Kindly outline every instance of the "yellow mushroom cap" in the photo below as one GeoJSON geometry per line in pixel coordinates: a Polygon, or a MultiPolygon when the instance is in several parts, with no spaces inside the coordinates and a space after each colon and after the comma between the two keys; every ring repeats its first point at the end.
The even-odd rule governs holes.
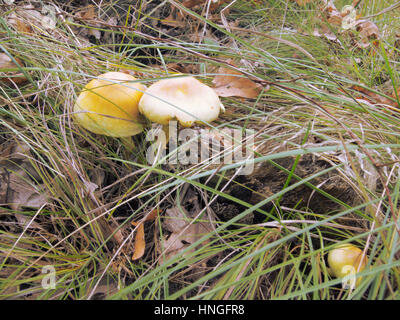
{"type": "Polygon", "coordinates": [[[90,81],[79,95],[74,107],[74,118],[84,128],[95,133],[116,137],[128,137],[139,133],[143,130],[143,126],[140,122],[139,118],[138,103],[147,87],[137,82],[137,79],[130,75],[119,72],[108,72],[90,81]]]}
{"type": "Polygon", "coordinates": [[[225,110],[223,106],[214,90],[193,77],[185,77],[181,75],[176,75],[180,77],[174,77],[158,81],[148,88],[139,103],[139,111],[149,120],[166,126],[170,120],[177,119],[183,127],[189,127],[194,123],[211,122],[217,118],[221,110],[225,110]]]}
{"type": "MultiPolygon", "coordinates": [[[[338,278],[341,278],[351,274],[351,272],[355,273],[360,272],[365,268],[367,260],[366,255],[361,262],[362,254],[362,250],[355,246],[350,244],[344,244],[330,251],[328,255],[328,262],[332,275],[338,278]]],[[[358,279],[357,282],[358,283],[360,279],[358,279]]]]}

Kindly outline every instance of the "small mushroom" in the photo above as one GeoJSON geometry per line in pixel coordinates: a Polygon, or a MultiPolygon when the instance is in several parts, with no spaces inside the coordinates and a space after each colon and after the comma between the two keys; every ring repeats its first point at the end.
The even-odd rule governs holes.
{"type": "Polygon", "coordinates": [[[147,88],[138,82],[133,76],[119,72],[108,72],[92,80],[86,85],[78,97],[74,107],[74,119],[84,128],[95,133],[115,137],[126,138],[142,132],[143,126],[139,117],[138,103],[144,92],[147,88]]]}
{"type": "MultiPolygon", "coordinates": [[[[350,244],[345,244],[339,246],[335,248],[329,252],[328,257],[329,271],[331,275],[338,278],[342,278],[346,276],[354,275],[358,272],[360,272],[365,268],[367,260],[366,256],[363,257],[362,250],[355,246],[350,244]]],[[[362,279],[359,276],[354,284],[358,285],[362,279]]]]}
{"type": "Polygon", "coordinates": [[[150,86],[142,97],[139,103],[139,111],[148,119],[153,122],[166,126],[170,120],[177,119],[183,127],[190,127],[195,123],[211,122],[217,118],[221,110],[224,111],[224,107],[220,101],[218,96],[213,89],[202,83],[193,77],[179,74],[171,78],[160,80],[150,86]]]}

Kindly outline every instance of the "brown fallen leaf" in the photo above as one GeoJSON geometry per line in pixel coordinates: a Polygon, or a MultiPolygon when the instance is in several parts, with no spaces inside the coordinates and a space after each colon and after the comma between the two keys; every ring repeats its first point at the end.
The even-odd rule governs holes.
{"type": "Polygon", "coordinates": [[[47,202],[49,198],[45,189],[44,185],[38,184],[33,181],[32,178],[37,180],[40,179],[28,158],[29,154],[29,148],[27,145],[14,143],[4,146],[0,146],[0,163],[2,170],[0,173],[0,203],[8,206],[12,209],[18,211],[25,207],[37,209],[41,207],[47,202]]]}
{"type": "Polygon", "coordinates": [[[142,257],[145,251],[145,246],[146,246],[145,242],[144,223],[146,221],[148,221],[155,220],[159,213],[159,209],[153,209],[145,218],[138,222],[132,222],[133,225],[137,227],[135,238],[134,249],[134,253],[132,257],[132,260],[137,260],[142,257]]]}
{"type": "MultiPolygon", "coordinates": [[[[15,83],[16,84],[22,84],[28,81],[28,80],[23,74],[23,73],[16,71],[6,71],[6,69],[14,69],[18,68],[18,65],[14,63],[14,62],[9,56],[4,53],[0,53],[0,82],[7,84],[15,83]]],[[[15,58],[15,61],[21,66],[23,66],[22,60],[18,58],[15,58]]]]}
{"type": "Polygon", "coordinates": [[[32,27],[30,25],[26,23],[21,19],[16,18],[14,21],[14,25],[17,31],[21,32],[22,33],[28,33],[28,34],[32,33],[32,27]]]}
{"type": "Polygon", "coordinates": [[[80,19],[89,21],[95,19],[96,15],[96,11],[94,6],[92,5],[90,5],[76,12],[75,13],[75,17],[80,19]]]}
{"type": "Polygon", "coordinates": [[[7,16],[7,22],[12,25],[18,30],[20,28],[24,29],[29,32],[31,32],[35,29],[40,29],[42,28],[49,31],[55,29],[57,20],[55,6],[53,5],[44,5],[43,4],[41,8],[37,8],[29,3],[28,5],[18,6],[12,13],[7,16]],[[18,27],[18,23],[20,24],[18,27]]]}
{"type": "MultiPolygon", "coordinates": [[[[74,18],[79,21],[84,23],[88,22],[93,26],[101,28],[100,27],[102,26],[96,21],[97,13],[95,7],[92,5],[90,5],[78,11],[74,14],[74,18]]],[[[84,27],[80,28],[80,35],[88,37],[93,36],[95,39],[100,40],[101,36],[101,31],[97,29],[92,27],[90,28],[82,28],[84,27]]]]}
{"type": "MultiPolygon", "coordinates": [[[[194,8],[199,6],[203,6],[207,5],[208,1],[209,0],[183,0],[182,3],[182,5],[189,9],[194,8]]],[[[210,11],[213,12],[225,3],[229,1],[230,0],[211,0],[210,7],[210,11]]]]}
{"type": "Polygon", "coordinates": [[[356,31],[359,32],[360,40],[359,46],[363,48],[365,48],[369,47],[371,43],[376,47],[378,47],[380,38],[379,29],[376,24],[371,21],[367,20],[358,20],[356,23],[356,31]]]}
{"type": "MultiPolygon", "coordinates": [[[[206,227],[203,223],[195,223],[188,226],[182,234],[178,233],[173,233],[164,241],[163,245],[165,249],[163,253],[163,259],[168,260],[176,255],[180,255],[182,251],[183,251],[189,246],[198,240],[207,233],[209,233],[211,230],[206,227]]],[[[207,243],[209,241],[205,241],[203,244],[207,243]]]]}
{"type": "Polygon", "coordinates": [[[334,1],[329,1],[325,8],[324,7],[323,11],[326,15],[327,20],[330,24],[337,25],[341,25],[342,21],[343,18],[341,13],[336,7],[333,2],[334,1]]]}
{"type": "Polygon", "coordinates": [[[206,0],[183,0],[181,4],[187,8],[193,8],[197,6],[205,4],[208,1],[206,0]]]}
{"type": "Polygon", "coordinates": [[[314,0],[295,0],[295,1],[299,6],[303,6],[307,4],[308,3],[312,2],[314,0]]]}
{"type": "Polygon", "coordinates": [[[133,225],[137,227],[136,235],[135,236],[134,253],[132,257],[132,260],[136,260],[142,257],[145,251],[145,243],[144,224],[141,222],[132,222],[133,225]]]}
{"type": "Polygon", "coordinates": [[[217,94],[222,97],[229,97],[233,96],[245,98],[257,98],[261,91],[263,87],[259,84],[247,78],[240,72],[229,69],[222,67],[218,68],[218,74],[213,78],[214,89],[217,94]]]}
{"type": "MultiPolygon", "coordinates": [[[[395,111],[399,111],[399,107],[396,102],[392,101],[392,100],[385,97],[365,88],[364,88],[360,86],[354,85],[349,88],[355,91],[359,92],[363,95],[362,96],[355,99],[363,99],[367,101],[372,104],[378,104],[383,105],[387,108],[395,111]]],[[[394,92],[392,94],[388,95],[395,99],[396,99],[396,96],[394,92]]]]}
{"type": "Polygon", "coordinates": [[[28,173],[24,170],[19,171],[10,173],[8,177],[7,203],[11,209],[16,210],[16,211],[23,207],[26,207],[38,209],[47,202],[47,196],[42,186],[36,186],[31,183],[29,177],[28,173]]]}
{"type": "MultiPolygon", "coordinates": [[[[163,222],[163,227],[172,233],[167,239],[163,239],[162,246],[163,251],[158,253],[163,256],[160,263],[181,254],[187,248],[213,229],[210,222],[194,222],[193,219],[187,211],[182,207],[174,207],[166,210],[164,224],[163,222]]],[[[203,244],[208,243],[208,239],[202,243],[203,244]]]]}

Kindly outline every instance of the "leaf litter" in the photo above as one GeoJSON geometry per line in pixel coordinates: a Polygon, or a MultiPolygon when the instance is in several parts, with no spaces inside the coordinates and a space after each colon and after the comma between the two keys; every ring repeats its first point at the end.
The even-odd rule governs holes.
{"type": "Polygon", "coordinates": [[[23,67],[23,62],[17,56],[13,59],[18,63],[16,64],[7,54],[3,53],[0,53],[0,83],[9,84],[14,83],[18,85],[22,84],[28,81],[28,79],[21,72],[17,71],[6,71],[6,69],[17,69],[21,67],[23,67]]]}
{"type": "MultiPolygon", "coordinates": [[[[211,222],[207,221],[206,222],[202,221],[194,220],[196,214],[190,214],[185,208],[176,206],[166,210],[163,222],[163,227],[171,233],[167,238],[162,240],[162,245],[159,254],[163,256],[161,261],[165,261],[182,254],[184,250],[197,241],[206,234],[211,232],[213,229],[211,222]]],[[[193,248],[192,250],[183,254],[185,256],[194,250],[193,248]]],[[[201,245],[207,244],[208,240],[205,240],[201,245]]]]}
{"type": "Polygon", "coordinates": [[[45,186],[34,182],[35,178],[40,178],[35,174],[35,170],[33,167],[30,159],[31,155],[29,151],[29,146],[21,144],[12,144],[0,151],[0,164],[1,168],[0,179],[0,201],[3,205],[7,205],[13,210],[17,211],[27,207],[35,209],[38,209],[48,202],[49,198],[45,191],[45,186]]]}
{"type": "Polygon", "coordinates": [[[0,146],[0,205],[9,207],[11,210],[15,211],[14,216],[22,227],[29,226],[28,228],[43,229],[40,224],[34,221],[30,217],[18,212],[28,208],[37,210],[41,208],[49,202],[50,198],[46,190],[45,185],[36,182],[41,179],[37,174],[32,164],[30,159],[32,155],[29,150],[29,146],[25,144],[15,143],[8,144],[6,147],[4,143],[0,146]]]}

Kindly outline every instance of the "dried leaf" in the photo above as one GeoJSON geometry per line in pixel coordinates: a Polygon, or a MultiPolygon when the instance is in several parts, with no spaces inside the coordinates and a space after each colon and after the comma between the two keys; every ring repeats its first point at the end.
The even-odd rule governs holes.
{"type": "MultiPolygon", "coordinates": [[[[170,236],[165,241],[164,239],[162,247],[164,250],[160,253],[162,256],[161,263],[164,261],[181,254],[189,246],[194,243],[207,233],[212,232],[212,227],[210,223],[198,222],[193,222],[193,220],[185,209],[180,207],[173,207],[173,208],[166,210],[165,219],[163,225],[167,230],[172,232],[170,236]]],[[[209,241],[205,241],[203,244],[207,243],[209,241]]]]}
{"type": "Polygon", "coordinates": [[[134,249],[134,253],[132,257],[132,260],[136,260],[142,257],[145,251],[145,246],[146,246],[145,242],[144,223],[146,221],[148,221],[155,220],[159,213],[159,209],[153,209],[145,218],[138,222],[132,222],[133,225],[137,227],[135,238],[134,249]]]}
{"type": "Polygon", "coordinates": [[[338,10],[337,9],[333,2],[334,1],[329,1],[329,2],[323,11],[326,15],[327,20],[330,24],[337,25],[341,25],[342,23],[342,15],[340,11],[338,10]]]}
{"type": "Polygon", "coordinates": [[[212,82],[214,83],[214,89],[219,96],[224,97],[229,97],[233,96],[245,98],[257,98],[262,90],[262,86],[243,76],[243,74],[239,72],[231,70],[226,68],[220,67],[218,71],[219,75],[215,76],[212,82]]]}
{"type": "Polygon", "coordinates": [[[314,0],[295,0],[296,2],[299,6],[303,6],[307,4],[308,3],[312,2],[314,0]]]}
{"type": "MultiPolygon", "coordinates": [[[[182,5],[189,9],[194,8],[198,6],[203,6],[207,5],[208,0],[184,0],[182,3],[182,5]]],[[[210,11],[213,12],[225,3],[229,1],[230,0],[211,0],[210,7],[210,11]]]]}
{"type": "MultiPolygon", "coordinates": [[[[15,71],[11,71],[13,72],[8,71],[2,72],[2,70],[9,69],[13,69],[18,68],[18,67],[9,56],[4,53],[0,53],[0,82],[2,82],[8,84],[13,83],[18,84],[22,84],[28,81],[28,80],[21,72],[15,71]]],[[[21,66],[23,65],[22,61],[18,58],[15,58],[16,62],[21,66]]]]}
{"type": "Polygon", "coordinates": [[[28,24],[23,21],[24,20],[19,19],[15,19],[15,23],[14,25],[17,31],[21,32],[22,33],[28,33],[28,34],[32,33],[32,27],[28,24]]]}
{"type": "MultiPolygon", "coordinates": [[[[359,20],[355,9],[356,1],[351,5],[344,5],[340,12],[335,6],[332,0],[330,0],[322,11],[326,17],[327,22],[329,22],[330,26],[340,26],[341,30],[337,30],[337,32],[345,32],[352,37],[354,37],[354,33],[349,30],[356,30],[358,33],[358,40],[355,41],[356,46],[363,49],[367,48],[372,44],[376,47],[378,47],[380,38],[378,27],[372,21],[360,19],[359,20]]],[[[337,41],[336,37],[330,30],[322,31],[317,30],[313,32],[315,36],[325,35],[329,40],[337,41]]],[[[327,26],[322,26],[322,28],[328,29],[327,26]]]]}
{"type": "Polygon", "coordinates": [[[132,260],[136,260],[142,257],[145,251],[145,241],[144,226],[142,222],[132,222],[133,226],[137,226],[136,236],[135,234],[135,240],[134,253],[132,257],[132,260]]]}
{"type": "Polygon", "coordinates": [[[199,5],[205,4],[204,3],[208,0],[183,0],[182,5],[186,7],[187,8],[193,8],[199,5]]]}
{"type": "Polygon", "coordinates": [[[186,226],[187,226],[190,218],[186,210],[182,208],[176,207],[172,207],[174,208],[167,209],[165,214],[165,218],[163,226],[169,231],[172,232],[179,232],[186,226]]]}
{"type": "Polygon", "coordinates": [[[40,13],[33,5],[24,5],[26,6],[19,7],[7,17],[7,21],[12,25],[18,30],[18,23],[25,29],[29,29],[31,30],[35,28],[42,27],[46,30],[55,30],[57,21],[56,16],[56,11],[53,5],[44,5],[40,13]]]}
{"type": "Polygon", "coordinates": [[[12,144],[0,149],[0,163],[2,167],[2,171],[0,173],[0,203],[7,205],[14,210],[19,210],[24,207],[39,209],[41,207],[48,201],[48,196],[43,185],[35,184],[31,179],[31,175],[36,179],[40,177],[35,176],[35,171],[32,166],[27,157],[29,147],[25,145],[12,144]]]}
{"type": "Polygon", "coordinates": [[[360,45],[361,47],[366,48],[372,43],[376,47],[378,46],[380,37],[379,32],[379,30],[375,23],[372,22],[368,20],[358,20],[356,24],[356,28],[357,32],[359,32],[361,44],[360,45]]]}
{"type": "Polygon", "coordinates": [[[23,207],[26,207],[38,209],[47,202],[47,196],[41,186],[34,186],[29,180],[29,176],[26,171],[22,170],[16,172],[10,172],[8,178],[7,203],[11,209],[15,210],[19,210],[23,207]]]}
{"type": "MultiPolygon", "coordinates": [[[[362,96],[356,99],[363,99],[367,101],[372,104],[379,104],[384,105],[389,108],[392,107],[396,110],[399,111],[397,103],[385,97],[367,89],[356,85],[352,85],[354,86],[351,86],[351,89],[359,92],[363,95],[362,96]]],[[[390,95],[394,98],[396,98],[394,92],[390,95]]]]}
{"type": "Polygon", "coordinates": [[[78,18],[82,20],[91,20],[95,19],[96,15],[95,7],[94,6],[90,6],[85,8],[84,9],[79,11],[75,13],[75,17],[78,18]]]}

